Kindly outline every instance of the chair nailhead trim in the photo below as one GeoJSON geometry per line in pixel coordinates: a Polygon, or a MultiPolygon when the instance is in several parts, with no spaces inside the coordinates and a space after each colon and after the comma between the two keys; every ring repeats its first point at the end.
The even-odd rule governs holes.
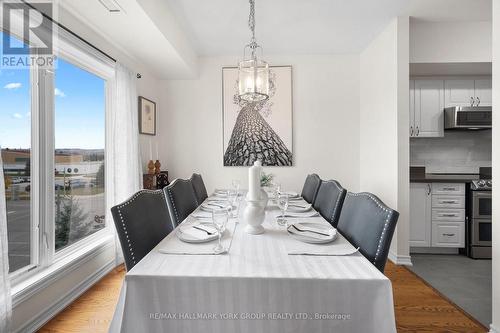
{"type": "Polygon", "coordinates": [[[355,196],[366,196],[377,204],[377,205],[382,211],[387,212],[387,215],[385,220],[384,227],[380,236],[378,244],[376,253],[374,259],[373,264],[375,264],[377,260],[379,255],[383,237],[384,237],[389,221],[390,217],[392,213],[392,210],[388,208],[376,198],[372,195],[369,193],[364,192],[360,193],[349,193],[346,195],[355,196]]]}
{"type": "Polygon", "coordinates": [[[127,242],[128,248],[129,253],[132,258],[132,261],[135,266],[136,263],[135,256],[134,254],[133,245],[129,238],[128,233],[122,213],[121,209],[133,202],[136,199],[143,194],[151,194],[164,196],[163,191],[159,190],[148,190],[144,189],[144,190],[139,191],[126,201],[123,203],[117,206],[118,213],[120,217],[120,220],[122,225],[123,233],[125,234],[127,242]]]}
{"type": "Polygon", "coordinates": [[[177,224],[180,224],[181,221],[180,220],[178,212],[176,208],[174,199],[171,190],[171,189],[176,186],[174,185],[181,181],[188,182],[187,180],[177,179],[176,180],[166,188],[172,205],[174,211],[177,224]]]}
{"type": "Polygon", "coordinates": [[[344,189],[338,185],[337,181],[331,180],[328,181],[323,181],[326,183],[332,183],[336,186],[340,193],[339,194],[335,203],[334,209],[333,211],[330,219],[333,224],[334,217],[336,213],[337,209],[338,211],[338,206],[340,199],[341,196],[340,195],[344,189]]]}

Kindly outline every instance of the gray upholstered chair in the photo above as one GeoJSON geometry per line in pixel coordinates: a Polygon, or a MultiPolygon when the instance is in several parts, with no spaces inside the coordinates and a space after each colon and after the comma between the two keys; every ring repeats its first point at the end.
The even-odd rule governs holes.
{"type": "Polygon", "coordinates": [[[335,180],[330,180],[326,181],[322,181],[320,186],[316,197],[314,201],[313,206],[332,226],[336,228],[337,226],[344,199],[347,191],[335,180]]]}
{"type": "Polygon", "coordinates": [[[159,243],[164,238],[173,230],[173,225],[167,207],[164,193],[160,190],[155,191],[147,190],[141,190],[126,201],[111,208],[111,211],[124,256],[127,271],[131,269],[137,263],[159,243]]]}
{"type": "Polygon", "coordinates": [[[195,195],[199,206],[208,196],[207,191],[201,175],[196,173],[193,173],[190,179],[191,182],[195,193],[195,195]]]}
{"type": "Polygon", "coordinates": [[[315,199],[321,183],[321,181],[320,177],[316,174],[311,174],[306,177],[306,178],[302,191],[301,195],[304,199],[305,200],[310,203],[313,203],[315,199]]]}
{"type": "Polygon", "coordinates": [[[353,245],[360,248],[360,252],[383,273],[384,270],[390,245],[399,215],[398,212],[386,206],[381,200],[371,193],[354,193],[348,192],[345,197],[337,227],[337,230],[353,245]]]}
{"type": "Polygon", "coordinates": [[[171,219],[175,227],[178,225],[198,207],[198,201],[197,201],[193,186],[190,180],[176,179],[173,182],[163,189],[167,200],[167,204],[171,219]]]}

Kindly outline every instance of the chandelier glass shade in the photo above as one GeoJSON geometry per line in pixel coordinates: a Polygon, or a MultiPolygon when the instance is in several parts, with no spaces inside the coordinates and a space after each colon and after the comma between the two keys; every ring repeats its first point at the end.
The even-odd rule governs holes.
{"type": "Polygon", "coordinates": [[[262,60],[257,58],[257,50],[260,49],[262,55],[262,48],[257,43],[255,37],[255,0],[249,0],[250,4],[250,13],[248,25],[252,33],[252,37],[250,43],[245,46],[243,60],[239,62],[238,71],[238,94],[240,99],[249,102],[258,102],[267,100],[269,97],[269,67],[268,63],[262,60]],[[247,50],[251,51],[247,57],[247,50]]]}

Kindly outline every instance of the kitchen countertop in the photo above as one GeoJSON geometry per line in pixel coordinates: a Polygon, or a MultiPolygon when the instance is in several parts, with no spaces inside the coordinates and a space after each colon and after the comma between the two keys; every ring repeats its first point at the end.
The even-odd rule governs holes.
{"type": "Polygon", "coordinates": [[[410,182],[416,183],[421,182],[427,183],[436,182],[459,183],[465,183],[480,179],[480,174],[447,174],[425,173],[425,167],[410,167],[410,182]]]}

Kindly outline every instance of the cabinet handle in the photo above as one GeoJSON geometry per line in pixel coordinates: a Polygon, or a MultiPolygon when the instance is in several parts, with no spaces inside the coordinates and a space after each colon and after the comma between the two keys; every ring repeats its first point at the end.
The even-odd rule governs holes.
{"type": "Polygon", "coordinates": [[[413,136],[414,133],[413,126],[410,126],[410,136],[413,136]]]}
{"type": "Polygon", "coordinates": [[[419,131],[420,133],[419,127],[418,125],[416,128],[416,136],[419,136],[419,131]]]}
{"type": "Polygon", "coordinates": [[[446,187],[441,190],[448,191],[455,191],[456,189],[452,187],[446,187]]]}
{"type": "Polygon", "coordinates": [[[480,102],[481,102],[479,97],[476,97],[477,101],[476,107],[477,106],[479,106],[480,102]]]}
{"type": "Polygon", "coordinates": [[[470,106],[473,107],[474,105],[474,97],[471,97],[470,100],[470,106]]]}
{"type": "Polygon", "coordinates": [[[441,214],[441,216],[446,217],[455,217],[458,215],[456,214],[441,214]]]}
{"type": "Polygon", "coordinates": [[[432,194],[431,193],[431,188],[430,184],[427,184],[428,191],[427,194],[428,195],[432,194]]]}
{"type": "Polygon", "coordinates": [[[441,235],[451,237],[455,235],[453,232],[453,234],[451,233],[444,233],[441,235]]]}
{"type": "Polygon", "coordinates": [[[456,203],[458,202],[455,200],[442,200],[441,203],[451,204],[456,203]]]}

